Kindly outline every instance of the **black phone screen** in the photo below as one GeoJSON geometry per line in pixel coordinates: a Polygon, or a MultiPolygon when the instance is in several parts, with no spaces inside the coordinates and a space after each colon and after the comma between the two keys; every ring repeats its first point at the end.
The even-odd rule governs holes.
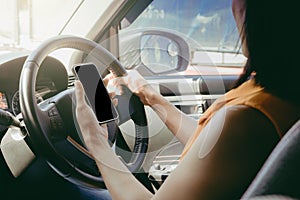
{"type": "Polygon", "coordinates": [[[113,120],[117,119],[117,113],[115,108],[104,85],[100,75],[95,65],[91,63],[87,64],[77,65],[74,68],[74,73],[75,71],[77,77],[81,82],[84,88],[87,99],[96,116],[99,123],[104,123],[113,120]]]}

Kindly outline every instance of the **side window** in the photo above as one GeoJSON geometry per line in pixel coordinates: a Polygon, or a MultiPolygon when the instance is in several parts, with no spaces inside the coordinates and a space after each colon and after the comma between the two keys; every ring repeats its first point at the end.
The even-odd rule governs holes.
{"type": "Polygon", "coordinates": [[[231,12],[231,0],[217,0],[213,1],[209,0],[188,0],[184,1],[180,0],[171,0],[167,1],[159,0],[154,0],[139,16],[139,17],[125,29],[120,31],[121,35],[126,32],[132,32],[136,33],[139,31],[152,30],[154,29],[168,31],[176,34],[185,39],[189,46],[191,58],[190,59],[190,64],[199,65],[214,65],[223,66],[221,65],[243,66],[246,58],[241,54],[239,46],[239,36],[234,19],[231,12]]]}

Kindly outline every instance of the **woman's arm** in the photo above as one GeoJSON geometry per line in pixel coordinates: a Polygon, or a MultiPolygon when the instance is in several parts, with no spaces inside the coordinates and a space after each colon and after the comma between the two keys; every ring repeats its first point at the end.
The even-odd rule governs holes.
{"type": "Polygon", "coordinates": [[[151,108],[155,111],[160,118],[165,124],[168,128],[177,138],[181,143],[185,145],[190,137],[195,131],[197,127],[198,123],[197,120],[194,119],[188,116],[184,113],[178,109],[164,98],[161,94],[156,94],[153,98],[155,103],[151,104],[151,108]]]}
{"type": "Polygon", "coordinates": [[[170,199],[237,199],[247,187],[278,140],[278,137],[272,124],[266,117],[256,110],[243,106],[224,108],[218,111],[203,130],[184,159],[183,159],[154,196],[139,182],[133,176],[122,162],[118,158],[111,149],[107,141],[107,128],[99,126],[92,110],[85,103],[82,86],[76,82],[76,94],[77,102],[76,113],[83,136],[85,142],[90,152],[93,156],[101,173],[107,187],[113,199],[170,199]]]}
{"type": "Polygon", "coordinates": [[[216,113],[201,132],[189,151],[177,167],[170,175],[152,199],[239,199],[243,193],[247,188],[278,141],[279,137],[276,130],[270,120],[260,112],[247,106],[241,105],[236,106],[223,107],[216,113]]]}
{"type": "Polygon", "coordinates": [[[132,70],[133,71],[128,71],[128,75],[124,77],[113,79],[113,85],[125,85],[134,93],[139,97],[144,104],[149,106],[157,113],[160,118],[166,125],[171,132],[178,138],[181,143],[185,144],[196,129],[198,124],[196,120],[188,116],[166,100],[160,93],[153,89],[145,79],[136,71],[132,70]]]}
{"type": "Polygon", "coordinates": [[[141,184],[137,180],[115,154],[107,141],[108,136],[107,133],[107,128],[103,125],[104,126],[99,126],[98,122],[91,108],[87,105],[85,100],[83,87],[79,81],[75,81],[76,91],[76,115],[79,125],[81,131],[86,145],[89,151],[94,158],[99,169],[100,170],[105,183],[113,199],[127,199],[131,200],[138,199],[149,199],[152,197],[152,193],[150,192],[141,184]]]}

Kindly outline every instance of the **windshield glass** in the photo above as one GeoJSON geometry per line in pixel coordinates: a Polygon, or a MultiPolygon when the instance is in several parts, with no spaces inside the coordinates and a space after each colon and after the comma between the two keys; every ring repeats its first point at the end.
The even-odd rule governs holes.
{"type": "Polygon", "coordinates": [[[148,28],[153,29],[166,29],[183,37],[189,44],[190,50],[193,56],[191,63],[195,63],[206,62],[198,59],[202,52],[206,52],[210,57],[212,62],[216,64],[227,64],[243,66],[245,59],[241,53],[239,42],[239,36],[231,9],[231,0],[200,0],[189,0],[191,1],[174,0],[164,1],[154,0],[146,9],[127,29],[144,29],[148,28]]]}
{"type": "Polygon", "coordinates": [[[64,0],[63,4],[58,4],[59,0],[44,1],[38,0],[1,0],[0,15],[0,42],[3,50],[11,51],[18,50],[31,50],[43,40],[52,36],[58,35],[72,15],[81,4],[81,0],[64,0]]]}
{"type": "Polygon", "coordinates": [[[12,52],[28,50],[32,50],[38,46],[43,41],[53,36],[61,34],[70,34],[80,36],[85,36],[101,15],[113,0],[103,0],[99,1],[95,0],[34,0],[0,0],[0,53],[12,52]]]}

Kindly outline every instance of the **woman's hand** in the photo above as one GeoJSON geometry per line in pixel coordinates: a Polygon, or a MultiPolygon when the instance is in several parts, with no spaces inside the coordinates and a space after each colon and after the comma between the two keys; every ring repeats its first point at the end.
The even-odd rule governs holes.
{"type": "Polygon", "coordinates": [[[110,88],[111,87],[117,87],[121,94],[122,94],[122,85],[124,85],[128,87],[132,92],[138,96],[143,103],[144,105],[148,105],[151,106],[157,103],[157,97],[160,97],[161,95],[153,89],[145,79],[135,70],[128,71],[127,76],[114,78],[112,74],[107,75],[104,79],[104,82],[108,84],[110,88]]]}
{"type": "Polygon", "coordinates": [[[126,76],[122,77],[114,78],[112,74],[109,74],[105,79],[106,82],[114,87],[118,87],[122,94],[122,85],[126,86],[135,94],[139,97],[143,104],[151,107],[165,124],[172,133],[184,144],[188,141],[189,137],[193,134],[197,127],[198,121],[186,115],[175,107],[174,105],[170,103],[158,92],[135,70],[130,70],[126,76]]]}
{"type": "Polygon", "coordinates": [[[98,149],[95,147],[99,147],[107,142],[108,135],[107,128],[105,125],[100,126],[94,113],[90,106],[86,103],[83,86],[82,85],[79,81],[75,81],[76,106],[76,115],[78,122],[84,141],[86,144],[89,150],[93,155],[93,150],[98,149]]]}

